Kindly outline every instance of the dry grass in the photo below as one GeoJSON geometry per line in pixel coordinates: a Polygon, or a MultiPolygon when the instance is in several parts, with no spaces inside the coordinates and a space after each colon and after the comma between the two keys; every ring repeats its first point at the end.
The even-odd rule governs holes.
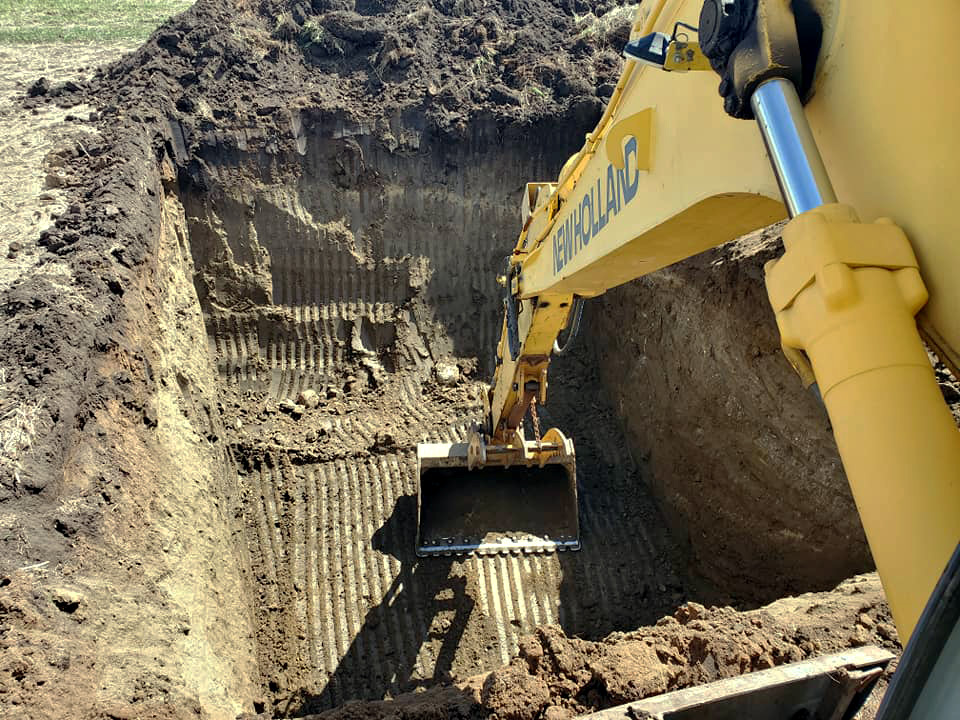
{"type": "Polygon", "coordinates": [[[24,454],[30,447],[37,433],[38,420],[43,403],[39,400],[32,403],[24,404],[10,394],[5,367],[0,369],[0,469],[5,474],[11,474],[18,481],[21,460],[24,454]]]}
{"type": "Polygon", "coordinates": [[[301,47],[306,51],[310,51],[312,47],[317,46],[324,55],[331,57],[339,57],[344,55],[345,51],[343,43],[326,29],[322,24],[315,20],[311,19],[304,24],[299,39],[301,47]]]}
{"type": "Polygon", "coordinates": [[[575,23],[578,30],[578,37],[592,38],[601,46],[610,46],[619,51],[634,20],[639,3],[634,3],[617,7],[598,17],[591,12],[575,17],[575,23]]]}

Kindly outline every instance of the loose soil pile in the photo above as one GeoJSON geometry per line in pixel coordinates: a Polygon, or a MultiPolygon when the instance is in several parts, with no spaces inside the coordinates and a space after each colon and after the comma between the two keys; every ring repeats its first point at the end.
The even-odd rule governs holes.
{"type": "MultiPolygon", "coordinates": [[[[62,134],[41,170],[58,193],[55,223],[24,240],[21,271],[1,288],[0,369],[4,369],[0,505],[0,708],[15,717],[233,717],[245,711],[292,717],[431,687],[396,704],[413,715],[570,712],[839,647],[856,632],[844,600],[810,637],[768,635],[730,611],[686,606],[676,622],[636,636],[607,635],[652,623],[688,600],[756,603],[793,591],[829,586],[870,564],[824,419],[788,379],[753,258],[722,250],[611,295],[576,353],[556,361],[544,420],[577,438],[584,551],[546,557],[416,561],[412,554],[416,512],[415,442],[458,440],[480,412],[480,382],[489,376],[501,318],[495,277],[515,239],[522,184],[553,177],[593,125],[613,87],[632,13],[612,3],[342,0],[238,2],[203,0],[159,30],[144,46],[86,81],[38,80],[17,97],[25,113],[81,106],[90,128],[62,134]],[[733,330],[745,321],[757,326],[755,344],[733,330]],[[702,283],[727,299],[707,309],[702,283]],[[748,372],[720,372],[705,356],[748,372]],[[820,639],[840,627],[839,646],[820,639]],[[653,675],[636,685],[640,661],[653,675]],[[480,675],[481,685],[450,682],[480,675]]],[[[864,611],[878,629],[888,623],[873,580],[864,611]]]]}
{"type": "MultiPolygon", "coordinates": [[[[518,656],[506,667],[449,687],[396,698],[390,702],[351,704],[319,716],[326,720],[360,718],[496,717],[505,720],[561,719],[641,699],[648,696],[868,644],[898,650],[897,636],[876,575],[854,577],[831,591],[783,599],[749,613],[686,602],[654,625],[626,633],[614,633],[599,643],[568,637],[558,627],[544,627],[522,641],[518,656]]],[[[869,718],[876,704],[862,711],[869,718]]]]}

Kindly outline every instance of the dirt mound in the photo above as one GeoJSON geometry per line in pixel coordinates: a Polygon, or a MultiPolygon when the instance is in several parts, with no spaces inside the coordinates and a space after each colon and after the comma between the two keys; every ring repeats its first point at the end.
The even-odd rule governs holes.
{"type": "Polygon", "coordinates": [[[782,599],[760,609],[746,612],[687,603],[652,626],[613,635],[597,643],[568,637],[557,627],[542,627],[522,641],[519,654],[507,667],[454,686],[378,703],[356,703],[312,718],[381,718],[496,717],[502,720],[534,720],[538,718],[567,718],[669,691],[872,643],[897,652],[897,636],[876,575],[867,575],[847,580],[834,590],[782,599]]]}
{"type": "Polygon", "coordinates": [[[176,119],[184,129],[186,147],[210,140],[210,132],[244,126],[254,134],[247,140],[271,153],[297,140],[296,113],[301,107],[374,123],[382,137],[389,141],[391,119],[416,108],[436,127],[462,136],[478,113],[488,112],[517,121],[568,113],[572,106],[585,116],[598,111],[603,96],[611,94],[620,66],[619,51],[632,23],[632,10],[608,0],[598,2],[521,0],[490,6],[471,0],[376,2],[264,0],[258,4],[203,0],[158,31],[146,44],[84,87],[39,88],[29,103],[40,103],[47,92],[63,100],[92,92],[106,102],[105,116],[127,115],[137,108],[146,122],[176,119]]]}
{"type": "Polygon", "coordinates": [[[756,611],[738,612],[729,607],[708,609],[696,603],[686,603],[651,627],[613,635],[596,644],[567,636],[555,628],[544,628],[522,645],[518,658],[506,669],[494,672],[484,683],[484,700],[501,717],[537,718],[553,704],[573,714],[596,710],[683,687],[687,687],[870,643],[897,649],[895,630],[876,576],[861,576],[841,584],[835,591],[785,598],[756,611]],[[507,697],[516,710],[509,712],[502,711],[507,697]]]}

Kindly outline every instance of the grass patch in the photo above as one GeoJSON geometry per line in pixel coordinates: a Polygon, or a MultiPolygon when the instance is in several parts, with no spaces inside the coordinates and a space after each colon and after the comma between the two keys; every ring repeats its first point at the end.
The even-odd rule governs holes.
{"type": "MultiPolygon", "coordinates": [[[[299,38],[301,47],[306,51],[330,57],[344,56],[345,51],[344,47],[340,40],[331,34],[325,27],[315,20],[308,20],[304,25],[299,38]]],[[[283,19],[278,19],[278,28],[280,23],[283,19]]]]}
{"type": "Polygon", "coordinates": [[[128,41],[143,41],[161,24],[172,15],[193,5],[193,0],[0,0],[0,44],[45,43],[91,43],[104,44],[128,41]]]}

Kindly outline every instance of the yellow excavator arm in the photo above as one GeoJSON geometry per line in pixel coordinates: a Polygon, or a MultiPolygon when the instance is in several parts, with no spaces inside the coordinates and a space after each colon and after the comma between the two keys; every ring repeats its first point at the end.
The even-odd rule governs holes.
{"type": "MultiPolygon", "coordinates": [[[[960,27],[960,5],[943,0],[919,8],[906,3],[804,2],[805,17],[794,17],[789,0],[658,0],[641,4],[633,29],[624,71],[600,122],[554,183],[531,183],[523,197],[523,227],[503,277],[505,313],[485,425],[459,451],[422,450],[422,467],[564,467],[573,476],[573,444],[556,429],[528,440],[523,433],[524,417],[547,399],[549,359],[565,329],[575,330],[582,300],[784,218],[792,218],[783,232],[785,255],[767,266],[767,285],[786,355],[807,385],[816,382],[833,426],[842,460],[901,636],[908,639],[960,538],[960,434],[941,396],[914,316],[929,344],[956,370],[960,353],[960,249],[949,205],[959,184],[960,135],[952,127],[960,113],[960,91],[929,70],[928,54],[935,51],[940,67],[960,66],[960,52],[950,29],[960,27]],[[918,40],[917,56],[890,51],[897,38],[918,40]]],[[[565,524],[566,547],[576,548],[576,482],[568,478],[555,486],[573,493],[573,520],[565,524]]],[[[483,542],[447,540],[422,544],[428,555],[446,542],[468,550],[483,542]]],[[[427,500],[421,491],[421,524],[427,500]]]]}

